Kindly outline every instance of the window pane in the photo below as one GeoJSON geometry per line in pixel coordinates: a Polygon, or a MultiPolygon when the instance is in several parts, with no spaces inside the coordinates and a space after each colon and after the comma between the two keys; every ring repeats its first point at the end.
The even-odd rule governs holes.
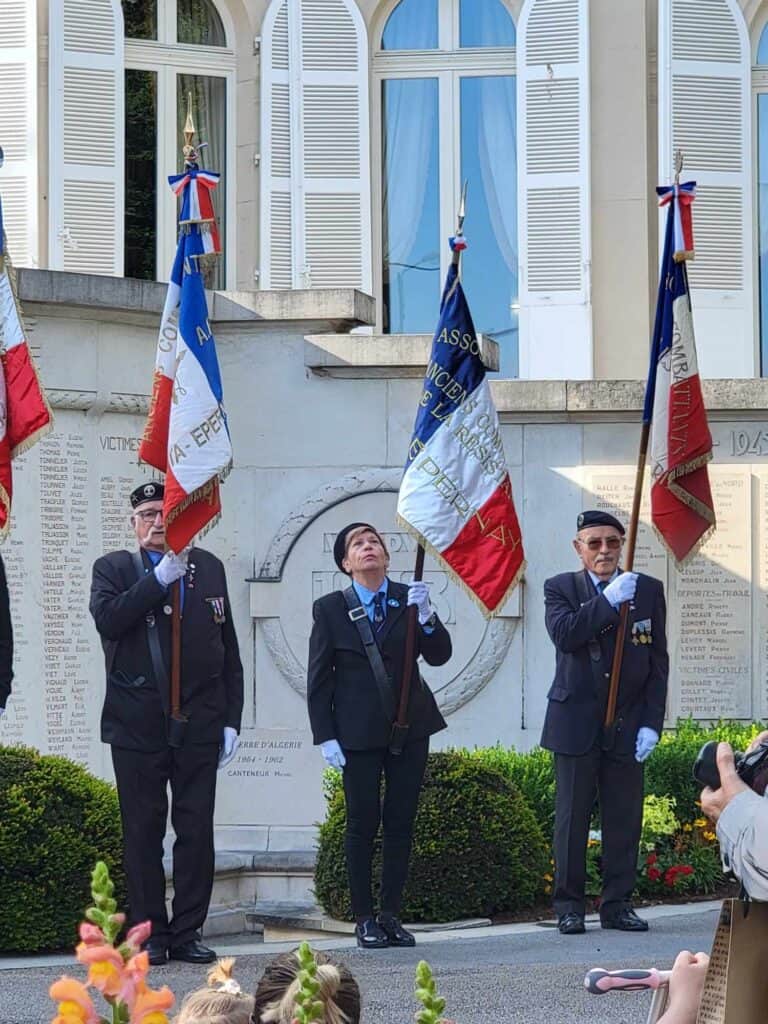
{"type": "Polygon", "coordinates": [[[177,34],[179,43],[210,46],[226,46],[226,39],[222,21],[211,0],[177,0],[177,34]]]}
{"type": "Polygon", "coordinates": [[[197,132],[194,140],[195,144],[207,143],[200,153],[200,168],[220,173],[221,177],[218,186],[213,193],[214,210],[221,238],[222,253],[215,262],[212,274],[206,276],[206,287],[223,288],[226,279],[225,266],[225,251],[226,169],[226,79],[219,77],[179,74],[177,78],[177,136],[178,142],[177,165],[180,171],[183,167],[183,129],[187,112],[187,98],[191,93],[193,119],[197,132]]]}
{"type": "Polygon", "coordinates": [[[157,235],[156,212],[157,161],[157,74],[149,71],[128,69],[125,73],[125,205],[124,273],[126,277],[156,280],[156,249],[157,235]]]}
{"type": "Polygon", "coordinates": [[[383,142],[383,308],[384,330],[388,333],[432,333],[436,323],[440,292],[438,124],[438,81],[433,79],[393,79],[382,82],[383,142]]]}
{"type": "Polygon", "coordinates": [[[515,25],[509,13],[500,0],[460,0],[460,47],[510,47],[515,45],[516,37],[515,25]]]}
{"type": "Polygon", "coordinates": [[[762,32],[759,43],[756,58],[756,64],[761,65],[768,64],[768,25],[766,25],[762,32]]]}
{"type": "Polygon", "coordinates": [[[516,117],[515,80],[511,75],[461,78],[461,172],[468,185],[465,231],[471,247],[462,261],[463,282],[477,330],[494,336],[500,346],[500,372],[503,377],[516,377],[518,373],[518,260],[516,117]]]}
{"type": "Polygon", "coordinates": [[[761,355],[761,374],[768,377],[768,94],[759,94],[758,99],[758,206],[759,228],[759,284],[761,355]]]}
{"type": "Polygon", "coordinates": [[[438,45],[438,17],[437,0],[401,0],[388,19],[382,35],[382,50],[421,50],[436,49],[438,45]]]}
{"type": "Polygon", "coordinates": [[[138,39],[157,39],[157,0],[122,0],[125,34],[125,38],[138,39]]]}

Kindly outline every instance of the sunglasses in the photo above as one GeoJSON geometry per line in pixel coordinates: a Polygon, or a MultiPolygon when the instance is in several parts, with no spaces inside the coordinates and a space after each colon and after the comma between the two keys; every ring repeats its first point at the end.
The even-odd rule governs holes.
{"type": "Polygon", "coordinates": [[[604,546],[611,550],[618,550],[624,542],[624,538],[616,536],[612,536],[605,538],[593,538],[587,541],[579,540],[579,543],[588,548],[592,552],[597,552],[604,546]]]}
{"type": "Polygon", "coordinates": [[[148,523],[154,522],[158,516],[164,519],[164,514],[163,510],[149,511],[151,510],[145,510],[133,513],[143,522],[148,523]]]}

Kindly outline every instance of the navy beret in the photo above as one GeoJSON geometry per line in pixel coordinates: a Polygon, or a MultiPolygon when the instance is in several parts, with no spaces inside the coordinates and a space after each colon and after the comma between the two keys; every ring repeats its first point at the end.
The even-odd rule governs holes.
{"type": "Polygon", "coordinates": [[[577,530],[581,530],[589,527],[604,526],[614,527],[622,536],[626,533],[623,525],[616,517],[605,511],[599,510],[582,511],[577,518],[577,530]]]}
{"type": "Polygon", "coordinates": [[[135,509],[140,505],[148,501],[163,500],[164,496],[164,484],[156,481],[149,481],[136,487],[130,494],[130,503],[132,508],[135,509]]]}
{"type": "Polygon", "coordinates": [[[362,528],[369,530],[377,536],[382,546],[386,551],[386,546],[377,529],[368,523],[360,522],[353,522],[344,527],[338,534],[334,542],[333,550],[333,554],[335,562],[340,571],[345,572],[342,564],[346,554],[347,540],[348,535],[353,531],[362,528]]]}

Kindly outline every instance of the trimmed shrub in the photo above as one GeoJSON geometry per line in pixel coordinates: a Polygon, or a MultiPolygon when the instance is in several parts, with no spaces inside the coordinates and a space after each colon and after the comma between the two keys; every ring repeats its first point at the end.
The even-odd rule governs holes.
{"type": "Polygon", "coordinates": [[[90,882],[93,863],[102,859],[107,865],[117,888],[116,897],[121,903],[124,897],[119,808],[115,788],[63,757],[41,756],[37,751],[22,747],[0,748],[0,951],[25,953],[71,948],[77,940],[77,928],[90,895],[90,882]]]}
{"type": "Polygon", "coordinates": [[[553,754],[539,746],[525,753],[497,745],[490,748],[476,748],[472,751],[462,751],[484,765],[501,772],[515,785],[527,802],[546,837],[551,837],[554,826],[555,796],[555,784],[553,754]]]}
{"type": "MultiPolygon", "coordinates": [[[[544,893],[544,875],[549,869],[548,843],[524,797],[503,773],[482,763],[480,758],[456,752],[438,752],[429,755],[414,831],[414,842],[402,911],[405,920],[436,922],[512,911],[534,904],[544,893]]],[[[327,773],[325,789],[328,800],[327,820],[321,825],[314,891],[323,908],[336,919],[352,919],[344,854],[345,804],[339,773],[327,773]]],[[[381,865],[380,844],[377,840],[374,861],[374,886],[378,887],[381,865]]]]}

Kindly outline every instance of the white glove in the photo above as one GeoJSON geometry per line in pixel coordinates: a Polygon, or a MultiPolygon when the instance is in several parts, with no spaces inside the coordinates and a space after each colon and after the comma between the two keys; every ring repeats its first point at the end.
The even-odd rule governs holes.
{"type": "Polygon", "coordinates": [[[636,590],[638,575],[633,572],[623,572],[612,581],[608,585],[603,592],[603,595],[615,609],[620,605],[634,598],[636,590]]]}
{"type": "Polygon", "coordinates": [[[321,743],[320,747],[322,755],[329,767],[340,769],[347,763],[342,749],[336,739],[331,739],[321,743]]]}
{"type": "Polygon", "coordinates": [[[158,581],[162,586],[167,587],[185,575],[188,567],[187,560],[189,551],[186,549],[178,555],[171,550],[168,551],[154,568],[155,575],[158,581]]]}
{"type": "Polygon", "coordinates": [[[645,761],[650,755],[657,744],[659,739],[658,733],[649,727],[640,727],[637,734],[636,743],[635,760],[641,763],[645,761]]]}
{"type": "Polygon", "coordinates": [[[418,608],[418,620],[421,625],[425,624],[429,620],[433,613],[429,595],[429,589],[426,583],[422,581],[412,581],[408,586],[407,605],[416,605],[418,608]]]}
{"type": "Polygon", "coordinates": [[[237,730],[226,725],[223,730],[223,735],[219,750],[218,768],[221,769],[231,761],[235,756],[240,742],[237,730]]]}

